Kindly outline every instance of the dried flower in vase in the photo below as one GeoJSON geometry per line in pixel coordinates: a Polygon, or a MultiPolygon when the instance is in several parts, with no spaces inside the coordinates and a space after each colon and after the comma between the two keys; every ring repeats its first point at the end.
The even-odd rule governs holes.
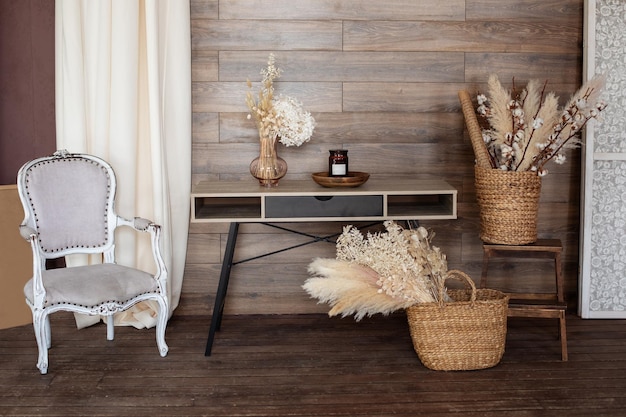
{"type": "Polygon", "coordinates": [[[580,88],[571,98],[564,108],[559,109],[558,99],[553,92],[546,92],[547,83],[542,84],[536,80],[530,80],[522,91],[516,90],[514,80],[512,90],[508,91],[502,86],[496,75],[491,75],[488,81],[488,95],[479,94],[477,99],[478,103],[477,113],[487,121],[488,127],[483,129],[483,137],[489,153],[492,167],[508,171],[535,171],[540,177],[549,173],[545,167],[549,160],[561,165],[566,159],[563,151],[580,145],[579,133],[590,120],[598,117],[607,106],[600,98],[604,84],[604,77],[600,76],[594,78],[580,88]]]}
{"type": "MultiPolygon", "coordinates": [[[[301,102],[292,97],[281,95],[274,97],[274,81],[281,76],[282,70],[275,65],[275,55],[269,54],[267,67],[261,70],[261,75],[263,76],[262,85],[257,98],[248,90],[246,97],[246,103],[249,109],[248,119],[254,119],[258,129],[260,138],[268,138],[277,139],[286,146],[299,146],[311,139],[315,126],[315,120],[310,113],[304,110],[301,102]]],[[[252,89],[252,84],[248,79],[247,86],[252,89]]]]}

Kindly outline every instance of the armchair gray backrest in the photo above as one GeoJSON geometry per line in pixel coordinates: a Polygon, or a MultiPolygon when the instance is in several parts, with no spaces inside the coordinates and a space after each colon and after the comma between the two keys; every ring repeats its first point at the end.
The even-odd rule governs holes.
{"type": "Polygon", "coordinates": [[[159,306],[156,328],[157,346],[162,357],[169,351],[165,340],[165,330],[169,314],[167,287],[167,272],[160,250],[160,226],[142,218],[127,219],[115,214],[116,177],[113,170],[107,162],[95,156],[58,151],[53,155],[28,162],[18,171],[18,192],[26,215],[20,227],[20,233],[31,245],[33,256],[33,277],[24,287],[26,301],[33,313],[33,324],[39,352],[37,366],[44,375],[48,368],[48,350],[51,345],[49,314],[63,310],[84,314],[107,316],[107,339],[114,340],[113,315],[145,300],[155,300],[159,306]],[[128,226],[137,231],[150,233],[156,273],[150,273],[115,263],[115,229],[120,226],[128,226]],[[102,264],[46,270],[46,260],[74,254],[102,254],[102,264]]]}

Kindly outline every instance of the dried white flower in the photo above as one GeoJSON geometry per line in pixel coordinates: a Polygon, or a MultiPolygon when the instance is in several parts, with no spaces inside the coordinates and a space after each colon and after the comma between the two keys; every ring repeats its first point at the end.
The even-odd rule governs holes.
{"type": "Polygon", "coordinates": [[[260,72],[263,77],[264,82],[268,81],[272,81],[275,79],[280,77],[282,73],[281,69],[275,66],[275,55],[271,52],[268,59],[267,67],[262,69],[260,72]]]}
{"type": "Polygon", "coordinates": [[[386,314],[395,310],[405,308],[416,303],[437,301],[438,297],[438,287],[444,283],[448,270],[446,257],[438,247],[431,246],[432,234],[423,227],[406,230],[391,220],[384,223],[387,232],[369,233],[365,236],[354,226],[346,226],[337,240],[336,251],[336,260],[316,261],[309,266],[309,272],[316,274],[305,283],[305,289],[313,296],[324,302],[329,302],[333,307],[329,314],[354,314],[357,320],[364,316],[379,313],[386,314]],[[344,280],[349,265],[357,266],[372,273],[363,273],[361,277],[351,274],[351,278],[361,283],[346,286],[344,280]],[[332,261],[335,269],[320,269],[320,263],[327,265],[332,261]]]}
{"type": "Polygon", "coordinates": [[[500,148],[501,153],[501,157],[506,160],[511,159],[514,154],[514,150],[512,146],[506,145],[502,145],[500,148]]]}
{"type": "MultiPolygon", "coordinates": [[[[261,70],[263,77],[263,83],[257,100],[249,90],[246,96],[246,103],[250,111],[248,119],[254,118],[261,138],[279,138],[280,142],[287,146],[299,146],[311,139],[315,125],[315,121],[311,114],[303,109],[301,103],[292,97],[284,96],[274,97],[274,80],[281,76],[282,70],[275,65],[275,55],[269,54],[267,67],[261,70]]],[[[252,88],[252,83],[248,81],[248,87],[252,88]]]]}
{"type": "Polygon", "coordinates": [[[315,126],[315,121],[311,114],[303,109],[301,103],[292,97],[280,95],[273,103],[277,118],[277,126],[276,131],[279,137],[280,142],[287,146],[299,146],[311,139],[315,126]]]}
{"type": "Polygon", "coordinates": [[[563,109],[558,109],[558,98],[552,93],[545,93],[546,84],[541,85],[537,80],[530,80],[525,89],[520,92],[515,87],[512,91],[504,90],[496,75],[491,75],[488,80],[489,96],[480,95],[478,113],[489,122],[489,127],[482,130],[484,135],[490,137],[490,141],[485,140],[493,168],[515,171],[535,171],[541,176],[546,175],[548,171],[542,167],[551,160],[562,164],[565,160],[561,150],[578,146],[580,142],[577,136],[591,118],[598,118],[607,105],[599,97],[604,86],[604,76],[599,76],[594,78],[578,90],[563,109]],[[528,126],[525,122],[525,114],[532,118],[532,122],[528,126]],[[589,102],[598,104],[590,109],[589,102]]]}
{"type": "Polygon", "coordinates": [[[558,155],[557,153],[554,159],[554,160],[556,164],[564,164],[566,160],[566,156],[562,154],[559,153],[558,155]]]}

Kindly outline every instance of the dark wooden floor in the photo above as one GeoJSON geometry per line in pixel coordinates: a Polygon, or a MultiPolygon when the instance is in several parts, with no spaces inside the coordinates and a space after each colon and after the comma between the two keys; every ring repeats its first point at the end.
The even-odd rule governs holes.
{"type": "Polygon", "coordinates": [[[210,357],[203,356],[208,317],[173,317],[166,335],[171,350],[165,359],[158,355],[153,331],[118,327],[115,341],[107,342],[103,324],[81,330],[74,329],[71,316],[58,313],[52,319],[53,342],[48,375],[40,375],[35,366],[37,354],[31,326],[0,330],[0,415],[93,416],[308,416],[595,416],[626,416],[626,320],[583,320],[574,316],[568,317],[570,362],[561,362],[556,332],[556,320],[510,319],[506,351],[499,365],[487,370],[447,372],[429,370],[422,365],[413,350],[404,316],[377,317],[357,323],[350,319],[328,318],[322,315],[266,316],[226,316],[210,357]]]}

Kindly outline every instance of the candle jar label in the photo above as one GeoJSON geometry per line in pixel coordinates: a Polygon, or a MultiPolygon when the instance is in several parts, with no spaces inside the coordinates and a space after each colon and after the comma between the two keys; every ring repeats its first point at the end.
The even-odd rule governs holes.
{"type": "Polygon", "coordinates": [[[347,176],[349,171],[348,168],[348,161],[347,150],[329,150],[329,176],[347,176]]]}

